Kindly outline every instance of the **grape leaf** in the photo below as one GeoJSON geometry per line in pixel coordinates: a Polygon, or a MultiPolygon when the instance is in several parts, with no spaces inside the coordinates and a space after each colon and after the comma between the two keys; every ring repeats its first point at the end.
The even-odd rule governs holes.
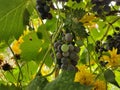
{"type": "Polygon", "coordinates": [[[74,78],[75,72],[69,71],[63,71],[55,80],[47,84],[43,90],[91,90],[91,88],[80,84],[80,83],[73,82],[74,80],[74,78]]]}
{"type": "Polygon", "coordinates": [[[44,86],[48,83],[48,80],[40,75],[41,76],[36,76],[29,84],[27,87],[27,90],[43,90],[44,86]]]}
{"type": "Polygon", "coordinates": [[[117,81],[115,79],[115,75],[113,71],[109,69],[108,69],[104,72],[104,76],[107,82],[108,82],[115,85],[116,86],[120,88],[120,86],[119,86],[117,81]]]}
{"type": "Polygon", "coordinates": [[[1,84],[0,86],[0,90],[19,90],[19,87],[17,87],[14,85],[8,86],[10,85],[5,85],[1,84]]]}
{"type": "Polygon", "coordinates": [[[33,61],[39,62],[37,59],[38,53],[39,55],[39,50],[42,44],[43,44],[42,40],[38,39],[36,32],[32,32],[30,33],[23,38],[24,42],[22,43],[20,47],[22,51],[21,54],[21,58],[23,59],[20,59],[24,61],[28,61],[35,60],[33,61]]]}
{"type": "Polygon", "coordinates": [[[0,41],[4,41],[2,40],[8,41],[11,37],[15,36],[13,37],[18,38],[22,33],[24,29],[25,25],[23,21],[24,19],[25,14],[24,11],[26,7],[27,3],[29,6],[28,1],[29,0],[9,0],[11,1],[7,0],[0,0],[0,30],[1,28],[0,33],[0,41]]]}
{"type": "Polygon", "coordinates": [[[38,29],[37,34],[38,38],[44,41],[44,44],[41,45],[42,51],[41,49],[41,53],[40,51],[39,54],[37,58],[41,60],[43,60],[44,56],[45,55],[46,55],[45,62],[45,63],[47,66],[51,66],[51,65],[53,61],[50,55],[50,52],[48,52],[47,56],[46,53],[49,47],[50,41],[50,39],[48,31],[47,32],[48,27],[50,27],[49,23],[50,24],[49,22],[48,25],[44,24],[46,25],[42,24],[38,29]]]}

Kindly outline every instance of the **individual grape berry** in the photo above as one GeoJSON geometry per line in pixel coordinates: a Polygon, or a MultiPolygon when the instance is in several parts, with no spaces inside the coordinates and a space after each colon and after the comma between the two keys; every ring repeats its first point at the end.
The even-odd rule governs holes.
{"type": "Polygon", "coordinates": [[[74,46],[74,51],[78,53],[80,52],[80,48],[78,46],[74,46]]]}
{"type": "Polygon", "coordinates": [[[68,64],[69,63],[69,59],[64,57],[62,58],[61,59],[61,63],[64,64],[68,64]]]}
{"type": "Polygon", "coordinates": [[[71,33],[67,33],[66,35],[65,33],[65,40],[68,42],[72,42],[73,38],[73,35],[71,33]]]}
{"type": "Polygon", "coordinates": [[[73,51],[74,50],[74,46],[71,44],[67,45],[69,46],[69,51],[73,51]]]}
{"type": "Polygon", "coordinates": [[[58,49],[57,48],[58,46],[62,44],[60,43],[62,42],[58,41],[54,43],[54,48],[58,49]]]}
{"type": "Polygon", "coordinates": [[[58,45],[57,47],[57,51],[61,52],[61,45],[58,45]]]}
{"type": "Polygon", "coordinates": [[[73,60],[74,61],[78,61],[79,60],[79,56],[77,55],[76,55],[73,60]]]}
{"type": "Polygon", "coordinates": [[[64,52],[61,54],[65,57],[68,57],[69,56],[69,52],[64,52]]]}
{"type": "Polygon", "coordinates": [[[59,52],[56,53],[56,58],[59,59],[63,58],[62,57],[62,54],[59,52]]]}
{"type": "Polygon", "coordinates": [[[75,67],[71,64],[69,65],[68,66],[67,70],[70,71],[75,71],[75,67]]]}
{"type": "Polygon", "coordinates": [[[67,70],[68,66],[67,64],[62,64],[61,67],[61,69],[66,70],[67,70]]]}
{"type": "Polygon", "coordinates": [[[67,52],[69,50],[69,46],[67,44],[63,44],[61,47],[61,49],[63,52],[67,52]]]}
{"type": "Polygon", "coordinates": [[[71,51],[69,58],[70,56],[70,59],[74,60],[76,58],[77,54],[77,53],[73,51],[72,53],[71,51]]]}
{"type": "Polygon", "coordinates": [[[77,61],[71,60],[71,64],[75,66],[77,65],[77,61]]]}

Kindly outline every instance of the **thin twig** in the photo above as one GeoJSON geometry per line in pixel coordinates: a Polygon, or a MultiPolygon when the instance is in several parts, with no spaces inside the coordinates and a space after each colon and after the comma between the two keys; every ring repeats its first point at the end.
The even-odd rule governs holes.
{"type": "MultiPolygon", "coordinates": [[[[23,74],[20,66],[14,53],[10,45],[9,44],[8,42],[7,44],[13,55],[15,59],[14,59],[19,69],[18,79],[17,83],[17,87],[20,82],[20,86],[21,84],[20,76],[22,76],[22,80],[23,78],[23,74]],[[20,75],[20,74],[21,74],[22,75],[20,75]]],[[[23,86],[21,86],[21,87],[22,87],[23,86]]]]}
{"type": "Polygon", "coordinates": [[[103,40],[109,31],[111,26],[113,25],[111,24],[113,24],[120,19],[120,17],[117,18],[110,23],[108,23],[108,25],[107,29],[105,33],[101,39],[102,42],[103,40]]]}

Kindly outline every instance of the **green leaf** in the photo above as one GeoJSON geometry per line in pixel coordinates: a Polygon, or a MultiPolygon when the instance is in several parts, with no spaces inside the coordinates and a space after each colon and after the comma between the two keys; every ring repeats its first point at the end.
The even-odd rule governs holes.
{"type": "Polygon", "coordinates": [[[40,51],[39,54],[37,58],[41,60],[43,60],[43,59],[46,54],[45,63],[49,68],[52,64],[53,62],[51,55],[50,57],[50,52],[48,52],[47,56],[46,53],[49,47],[49,45],[51,42],[50,41],[49,32],[47,30],[47,25],[46,24],[44,25],[45,24],[41,25],[38,29],[37,34],[38,38],[44,41],[44,42],[41,47],[42,51],[41,49],[41,53],[40,51]]]}
{"type": "Polygon", "coordinates": [[[91,90],[91,88],[80,84],[81,83],[75,83],[74,80],[75,72],[71,71],[63,71],[54,81],[47,84],[43,90],[91,90]]]}
{"type": "Polygon", "coordinates": [[[23,16],[24,18],[23,14],[26,7],[26,4],[28,4],[27,0],[10,0],[12,1],[6,0],[0,0],[0,11],[1,9],[0,14],[0,41],[4,41],[2,40],[8,41],[11,37],[15,36],[13,37],[18,38],[22,33],[24,29],[25,24],[24,26],[23,21],[23,16]]]}
{"type": "Polygon", "coordinates": [[[50,19],[52,20],[47,20],[46,24],[45,22],[46,28],[47,31],[52,31],[52,33],[55,29],[56,31],[57,25],[57,19],[55,18],[50,19]]]}
{"type": "Polygon", "coordinates": [[[8,86],[10,85],[5,85],[1,84],[0,86],[0,90],[20,90],[18,86],[17,88],[15,85],[8,86]]]}
{"type": "Polygon", "coordinates": [[[39,64],[35,63],[35,61],[31,61],[27,63],[21,67],[21,68],[23,75],[22,84],[25,85],[27,85],[25,84],[32,80],[34,75],[35,75],[36,71],[37,71],[38,65],[39,64]]]}
{"type": "Polygon", "coordinates": [[[43,43],[43,41],[39,39],[38,38],[36,32],[32,32],[30,33],[23,38],[24,42],[22,43],[20,47],[22,51],[21,54],[21,60],[25,61],[29,61],[33,60],[37,62],[39,62],[37,59],[37,58],[39,54],[39,50],[41,46],[43,43]]]}
{"type": "Polygon", "coordinates": [[[75,31],[76,36],[78,36],[82,38],[86,38],[88,35],[88,34],[85,29],[85,28],[82,23],[81,24],[80,22],[76,24],[75,22],[72,27],[73,31],[74,33],[75,31]]]}
{"type": "Polygon", "coordinates": [[[44,41],[44,47],[48,47],[49,43],[50,45],[50,40],[49,33],[46,28],[46,25],[43,24],[38,28],[37,35],[39,39],[43,39],[44,41]]]}
{"type": "Polygon", "coordinates": [[[40,75],[41,76],[36,76],[29,84],[27,87],[27,90],[43,90],[43,89],[48,82],[48,80],[40,75]]]}
{"type": "Polygon", "coordinates": [[[115,75],[112,70],[108,69],[104,72],[104,76],[107,82],[108,82],[115,85],[116,86],[120,88],[120,87],[115,79],[115,75]]]}

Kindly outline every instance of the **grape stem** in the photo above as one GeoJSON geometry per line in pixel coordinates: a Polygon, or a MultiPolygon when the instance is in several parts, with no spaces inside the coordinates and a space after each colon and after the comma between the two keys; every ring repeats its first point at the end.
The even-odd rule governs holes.
{"type": "MultiPolygon", "coordinates": [[[[56,30],[56,33],[54,37],[52,37],[52,41],[50,46],[49,44],[49,47],[45,54],[43,58],[42,63],[40,63],[38,67],[37,74],[35,75],[39,75],[39,74],[41,71],[43,65],[47,56],[49,52],[52,48],[52,46],[55,41],[61,30],[62,25],[59,25],[61,26],[57,29],[59,30],[56,30]]],[[[48,75],[47,74],[47,76],[48,76],[48,75]]]]}
{"type": "Polygon", "coordinates": [[[110,23],[108,23],[108,25],[107,29],[105,33],[101,39],[102,42],[103,40],[109,31],[111,26],[113,25],[111,24],[113,24],[120,19],[120,17],[117,18],[113,21],[110,23]]]}
{"type": "Polygon", "coordinates": [[[14,59],[19,69],[18,79],[17,82],[17,86],[19,86],[19,83],[22,90],[21,80],[23,79],[23,74],[20,66],[14,53],[10,45],[8,44],[10,43],[6,43],[11,51],[14,57],[14,59]],[[22,78],[20,80],[20,75],[22,78]]]}

